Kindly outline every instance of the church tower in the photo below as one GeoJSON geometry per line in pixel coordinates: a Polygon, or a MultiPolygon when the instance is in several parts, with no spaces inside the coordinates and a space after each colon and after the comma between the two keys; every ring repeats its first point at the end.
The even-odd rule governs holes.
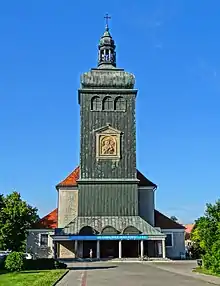
{"type": "Polygon", "coordinates": [[[78,98],[80,106],[81,133],[80,138],[80,177],[78,181],[79,192],[78,213],[79,216],[134,216],[138,215],[138,184],[136,166],[136,135],[135,104],[137,91],[134,87],[135,80],[134,75],[116,67],[116,48],[115,43],[109,31],[108,25],[106,25],[105,31],[99,42],[98,49],[98,66],[81,75],[81,87],[78,92],[78,98]]]}

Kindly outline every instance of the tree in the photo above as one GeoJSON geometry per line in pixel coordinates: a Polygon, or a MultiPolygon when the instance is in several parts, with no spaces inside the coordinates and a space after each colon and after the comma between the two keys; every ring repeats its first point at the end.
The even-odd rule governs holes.
{"type": "Polygon", "coordinates": [[[31,228],[33,225],[39,218],[37,214],[37,209],[32,207],[22,200],[20,194],[16,192],[14,192],[5,197],[1,196],[2,200],[2,206],[0,212],[0,245],[5,249],[16,251],[24,251],[26,235],[27,233],[27,229],[31,228]]]}
{"type": "Polygon", "coordinates": [[[207,204],[205,214],[197,220],[194,228],[192,232],[192,240],[200,249],[203,254],[204,267],[216,273],[220,273],[220,199],[214,204],[207,204]]]}
{"type": "Polygon", "coordinates": [[[177,220],[179,219],[175,216],[172,216],[169,218],[175,222],[179,221],[177,220]]]}

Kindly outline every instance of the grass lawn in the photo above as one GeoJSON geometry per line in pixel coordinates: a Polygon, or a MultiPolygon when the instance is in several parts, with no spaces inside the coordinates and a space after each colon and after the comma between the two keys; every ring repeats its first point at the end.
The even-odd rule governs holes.
{"type": "Polygon", "coordinates": [[[203,268],[197,267],[197,268],[193,270],[193,272],[202,273],[203,274],[215,276],[220,277],[220,274],[216,274],[212,272],[209,270],[207,270],[203,268]]]}
{"type": "Polygon", "coordinates": [[[55,282],[68,270],[62,270],[64,269],[60,270],[40,270],[28,271],[24,271],[17,273],[12,273],[0,272],[0,285],[3,286],[51,286],[55,282]]]}

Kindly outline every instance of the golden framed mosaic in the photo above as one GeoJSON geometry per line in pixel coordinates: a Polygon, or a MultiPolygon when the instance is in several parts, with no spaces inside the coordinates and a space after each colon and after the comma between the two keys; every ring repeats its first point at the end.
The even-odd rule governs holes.
{"type": "Polygon", "coordinates": [[[96,130],[96,158],[99,159],[104,159],[119,160],[121,156],[121,131],[118,130],[113,128],[109,125],[107,126],[96,130]]]}

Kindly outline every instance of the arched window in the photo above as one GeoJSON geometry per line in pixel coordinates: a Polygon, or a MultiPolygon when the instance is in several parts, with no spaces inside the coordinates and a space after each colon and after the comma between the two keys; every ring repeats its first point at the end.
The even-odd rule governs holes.
{"type": "Polygon", "coordinates": [[[96,96],[92,98],[91,101],[91,110],[101,110],[101,101],[100,97],[96,96]]]}
{"type": "Polygon", "coordinates": [[[135,234],[139,234],[140,232],[136,227],[132,226],[129,226],[125,228],[123,232],[123,234],[130,234],[134,235],[135,234]]]}
{"type": "Polygon", "coordinates": [[[79,232],[79,235],[94,235],[98,233],[95,229],[89,226],[85,226],[81,228],[79,232]]]}
{"type": "Polygon", "coordinates": [[[113,101],[111,97],[108,96],[104,98],[103,101],[103,110],[113,110],[113,101]]]}
{"type": "Polygon", "coordinates": [[[107,235],[116,235],[120,232],[118,231],[113,227],[111,226],[106,226],[102,231],[101,233],[107,235]]]}
{"type": "Polygon", "coordinates": [[[117,97],[114,102],[114,109],[116,110],[125,111],[125,103],[126,103],[124,98],[122,97],[117,97]]]}

